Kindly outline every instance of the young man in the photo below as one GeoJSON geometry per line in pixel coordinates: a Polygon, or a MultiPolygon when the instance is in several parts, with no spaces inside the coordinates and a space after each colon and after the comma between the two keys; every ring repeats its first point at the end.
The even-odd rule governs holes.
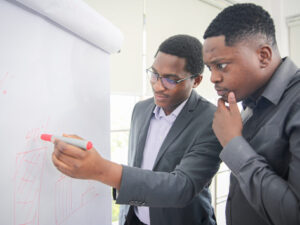
{"type": "Polygon", "coordinates": [[[223,148],[220,157],[231,170],[230,189],[227,202],[226,211],[227,225],[293,225],[300,224],[300,131],[300,71],[289,58],[281,58],[276,44],[274,23],[269,14],[262,7],[252,4],[236,4],[225,9],[211,22],[204,35],[204,62],[211,71],[211,79],[219,96],[218,107],[213,120],[213,129],[223,148]],[[238,101],[242,101],[245,110],[240,114],[237,104],[238,101]],[[229,106],[225,106],[225,102],[229,102],[229,106]]]}
{"type": "Polygon", "coordinates": [[[169,38],[160,45],[153,64],[147,71],[153,91],[154,97],[136,104],[133,111],[129,143],[129,166],[118,165],[102,158],[95,149],[84,151],[56,140],[53,161],[57,169],[70,176],[79,178],[94,179],[118,189],[117,203],[126,205],[121,207],[120,224],[181,225],[216,225],[208,187],[212,178],[219,168],[219,155],[221,147],[212,131],[212,120],[216,107],[201,97],[192,89],[197,87],[201,81],[203,69],[202,45],[196,38],[186,35],[177,35],[169,38]]]}

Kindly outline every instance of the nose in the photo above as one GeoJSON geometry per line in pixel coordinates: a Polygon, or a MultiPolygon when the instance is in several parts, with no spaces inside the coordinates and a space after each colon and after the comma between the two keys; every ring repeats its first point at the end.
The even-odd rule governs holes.
{"type": "Polygon", "coordinates": [[[166,89],[163,84],[161,78],[160,80],[160,76],[157,81],[154,83],[152,83],[152,87],[155,92],[157,92],[162,91],[166,89]]]}
{"type": "Polygon", "coordinates": [[[210,82],[211,81],[213,83],[218,83],[222,81],[222,76],[219,72],[215,70],[211,70],[210,82]]]}

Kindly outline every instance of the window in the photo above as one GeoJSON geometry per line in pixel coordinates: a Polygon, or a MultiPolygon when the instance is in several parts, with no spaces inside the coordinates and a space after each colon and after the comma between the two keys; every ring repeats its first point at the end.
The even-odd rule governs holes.
{"type": "MultiPolygon", "coordinates": [[[[122,95],[111,95],[110,99],[111,107],[111,160],[117,163],[122,164],[127,164],[128,141],[130,126],[131,116],[133,108],[136,102],[140,99],[138,96],[122,95]]],[[[117,224],[119,211],[119,206],[113,202],[112,205],[112,220],[113,224],[117,224]]]]}
{"type": "Polygon", "coordinates": [[[289,30],[288,34],[289,38],[289,54],[291,58],[299,68],[300,64],[300,46],[299,42],[300,32],[300,15],[295,15],[297,16],[294,16],[287,18],[288,30],[289,30]]]}
{"type": "Polygon", "coordinates": [[[227,166],[223,163],[221,163],[220,168],[216,175],[215,176],[212,184],[210,188],[211,188],[212,196],[212,201],[215,211],[217,222],[217,223],[221,225],[225,225],[226,223],[225,213],[225,209],[227,198],[227,197],[229,190],[229,181],[230,171],[227,166]]]}

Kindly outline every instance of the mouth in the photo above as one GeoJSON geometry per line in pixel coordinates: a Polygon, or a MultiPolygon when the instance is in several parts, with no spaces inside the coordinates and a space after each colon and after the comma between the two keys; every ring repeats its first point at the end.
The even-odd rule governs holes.
{"type": "Polygon", "coordinates": [[[227,89],[223,89],[218,87],[215,87],[215,89],[218,95],[224,97],[222,96],[227,96],[229,92],[227,89]]]}
{"type": "Polygon", "coordinates": [[[166,95],[155,93],[154,92],[154,96],[157,101],[163,101],[169,98],[168,97],[167,95],[166,95]]]}

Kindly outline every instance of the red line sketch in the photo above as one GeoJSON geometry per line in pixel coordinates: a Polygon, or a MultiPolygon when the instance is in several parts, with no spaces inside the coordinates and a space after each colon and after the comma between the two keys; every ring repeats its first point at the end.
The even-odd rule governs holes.
{"type": "Polygon", "coordinates": [[[43,175],[44,169],[44,165],[47,147],[42,147],[40,148],[32,149],[26,152],[18,153],[16,157],[16,164],[17,168],[15,176],[14,199],[14,225],[39,225],[39,207],[40,203],[41,183],[41,179],[43,175]]]}
{"type": "Polygon", "coordinates": [[[78,193],[74,194],[74,185],[72,185],[73,179],[66,176],[62,176],[56,181],[55,188],[55,224],[60,225],[66,222],[71,216],[82,208],[90,202],[99,196],[99,194],[91,181],[88,181],[88,185],[85,189],[78,193]]]}
{"type": "Polygon", "coordinates": [[[7,72],[7,74],[6,72],[3,78],[0,77],[0,94],[1,92],[4,96],[5,95],[7,94],[7,90],[3,88],[5,83],[6,83],[9,78],[10,77],[12,76],[7,72]]]}
{"type": "MultiPolygon", "coordinates": [[[[40,218],[39,217],[40,207],[44,205],[50,205],[46,202],[41,202],[41,197],[43,176],[47,157],[47,151],[51,151],[40,141],[40,134],[48,124],[49,118],[47,123],[39,128],[34,128],[28,131],[25,137],[27,150],[16,154],[16,162],[15,160],[16,169],[14,178],[15,182],[14,189],[14,225],[39,225],[40,218]]],[[[54,210],[48,210],[55,213],[52,218],[55,218],[55,225],[61,225],[67,222],[69,218],[93,200],[99,196],[95,186],[92,181],[86,181],[86,186],[75,187],[74,180],[62,174],[55,182],[52,187],[54,190],[54,210]]]]}

